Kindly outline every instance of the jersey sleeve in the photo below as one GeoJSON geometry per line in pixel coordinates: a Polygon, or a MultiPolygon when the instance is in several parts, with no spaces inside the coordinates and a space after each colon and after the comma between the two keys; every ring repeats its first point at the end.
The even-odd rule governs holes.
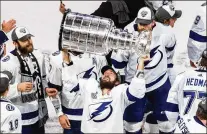
{"type": "Polygon", "coordinates": [[[189,33],[189,37],[187,46],[188,54],[189,59],[194,62],[198,62],[204,49],[206,48],[207,39],[206,32],[206,6],[202,6],[198,12],[197,11],[197,16],[195,18],[189,33]]]}
{"type": "Polygon", "coordinates": [[[8,37],[7,36],[4,32],[5,31],[0,30],[0,45],[7,41],[8,41],[8,37]]]}
{"type": "Polygon", "coordinates": [[[103,67],[108,64],[105,56],[102,56],[96,55],[95,59],[92,59],[97,61],[97,72],[99,77],[103,76],[102,75],[101,71],[102,67],[103,67]]]}
{"type": "Polygon", "coordinates": [[[111,57],[111,60],[112,66],[116,71],[120,73],[120,75],[125,75],[125,69],[127,66],[127,65],[129,58],[130,53],[128,51],[122,50],[113,50],[111,57]]]}
{"type": "Polygon", "coordinates": [[[1,64],[1,71],[9,71],[12,75],[13,76],[11,82],[10,80],[10,84],[7,96],[9,99],[17,97],[20,95],[17,89],[17,85],[19,84],[17,77],[16,79],[17,75],[16,74],[20,73],[18,72],[17,71],[18,65],[14,63],[16,62],[14,61],[12,56],[9,53],[8,55],[4,57],[1,61],[0,66],[1,64]]]}
{"type": "Polygon", "coordinates": [[[65,90],[72,93],[73,92],[80,92],[82,94],[84,93],[84,89],[87,81],[86,79],[78,78],[77,73],[78,72],[74,71],[78,69],[76,65],[72,64],[74,65],[70,65],[62,68],[62,74],[63,86],[63,90],[65,90]]]}
{"type": "Polygon", "coordinates": [[[60,61],[56,61],[54,58],[54,56],[50,55],[50,56],[47,61],[48,62],[47,64],[48,72],[47,76],[48,86],[51,88],[55,88],[59,91],[63,90],[62,89],[62,68],[59,67],[56,62],[58,62],[60,61]]]}
{"type": "Polygon", "coordinates": [[[168,113],[167,115],[170,120],[176,122],[177,118],[179,114],[179,104],[181,91],[183,88],[183,76],[184,78],[183,74],[181,74],[177,76],[174,83],[171,88],[168,94],[167,102],[167,106],[166,110],[168,113]]]}
{"type": "Polygon", "coordinates": [[[130,84],[127,89],[123,91],[124,101],[125,99],[125,105],[126,107],[132,103],[133,102],[138,101],[136,100],[144,98],[146,90],[145,81],[145,79],[143,78],[138,78],[135,76],[132,80],[130,84]]]}

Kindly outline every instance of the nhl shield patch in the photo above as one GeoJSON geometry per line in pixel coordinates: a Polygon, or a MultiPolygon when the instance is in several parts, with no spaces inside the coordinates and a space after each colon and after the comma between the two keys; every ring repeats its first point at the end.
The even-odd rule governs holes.
{"type": "Polygon", "coordinates": [[[10,56],[8,55],[1,60],[4,62],[6,62],[10,60],[10,56]]]}
{"type": "Polygon", "coordinates": [[[7,110],[10,111],[14,111],[15,109],[15,107],[10,104],[7,104],[6,107],[7,110]]]}
{"type": "Polygon", "coordinates": [[[91,93],[91,98],[93,99],[97,99],[97,92],[95,93],[91,93]]]}

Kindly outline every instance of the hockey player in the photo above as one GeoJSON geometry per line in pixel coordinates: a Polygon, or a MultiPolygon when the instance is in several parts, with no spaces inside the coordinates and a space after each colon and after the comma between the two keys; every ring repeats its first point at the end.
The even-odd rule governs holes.
{"type": "Polygon", "coordinates": [[[195,21],[194,21],[191,29],[190,32],[187,46],[188,50],[188,56],[190,60],[190,65],[195,68],[196,68],[198,63],[203,50],[206,48],[207,39],[206,30],[206,3],[207,2],[203,3],[197,13],[197,16],[195,17],[195,21]]]}
{"type": "MultiPolygon", "coordinates": [[[[171,84],[169,78],[168,78],[171,73],[170,72],[168,68],[171,64],[172,63],[172,59],[176,42],[175,36],[172,29],[177,18],[181,16],[182,12],[174,9],[173,5],[165,5],[161,7],[160,7],[156,13],[156,19],[160,21],[156,23],[156,27],[152,27],[155,25],[148,25],[151,23],[144,23],[145,25],[143,25],[143,21],[142,22],[138,21],[139,25],[142,25],[142,27],[147,29],[147,24],[149,27],[151,26],[152,31],[152,42],[150,47],[151,49],[150,55],[151,59],[146,65],[145,68],[145,74],[147,91],[146,96],[148,100],[152,105],[151,108],[152,108],[154,117],[158,120],[160,133],[161,132],[169,132],[173,131],[171,124],[168,120],[164,111],[165,111],[166,102],[168,94],[169,89],[170,91],[171,84]],[[166,127],[165,127],[160,123],[164,124],[164,122],[166,127]],[[161,95],[162,93],[162,97],[158,97],[161,95]]],[[[142,13],[140,10],[140,16],[138,13],[138,18],[140,18],[136,20],[144,19],[147,22],[146,20],[153,22],[149,14],[153,14],[149,12],[151,11],[145,11],[145,9],[142,13]],[[143,15],[144,17],[141,16],[143,15]]],[[[131,63],[127,60],[133,60],[133,58],[124,57],[123,55],[118,57],[118,55],[115,55],[116,58],[113,57],[113,52],[112,54],[112,58],[116,59],[120,60],[117,62],[122,63],[123,61],[131,63]]],[[[130,72],[135,72],[134,67],[130,67],[131,70],[127,70],[130,74],[134,74],[130,72]]],[[[148,124],[153,124],[150,122],[148,122],[148,124]]],[[[135,59],[134,62],[138,62],[135,59]]],[[[149,121],[151,120],[146,120],[149,121]]]]}
{"type": "MultiPolygon", "coordinates": [[[[69,65],[63,68],[63,90],[70,92],[79,84],[79,89],[76,93],[83,97],[84,104],[83,113],[81,125],[81,131],[84,133],[123,133],[124,129],[123,128],[123,117],[124,109],[138,98],[140,99],[144,97],[146,89],[145,88],[145,81],[143,78],[143,73],[144,63],[145,59],[140,60],[138,71],[136,75],[133,79],[130,85],[124,84],[119,85],[120,81],[119,82],[117,74],[112,67],[108,66],[104,66],[101,70],[103,75],[99,83],[94,79],[77,79],[77,75],[74,72],[75,66],[70,66],[74,63],[68,59],[67,64],[69,65]]],[[[78,95],[75,97],[79,97],[78,95]]]]}
{"type": "Polygon", "coordinates": [[[206,133],[207,121],[207,107],[206,98],[202,101],[201,101],[197,107],[198,107],[196,113],[196,115],[190,118],[191,119],[183,117],[179,118],[178,122],[177,123],[175,133],[191,134],[200,133],[206,133]]]}
{"type": "Polygon", "coordinates": [[[60,93],[61,103],[62,107],[61,105],[57,111],[56,111],[59,118],[59,121],[61,125],[64,130],[64,134],[74,133],[73,134],[81,133],[80,129],[81,125],[81,121],[83,108],[83,101],[82,97],[78,94],[79,89],[79,85],[77,85],[71,90],[73,91],[69,91],[69,89],[65,89],[61,90],[64,85],[64,82],[62,86],[62,75],[64,76],[66,74],[71,72],[62,72],[63,67],[69,65],[65,62],[65,58],[69,57],[70,60],[73,61],[73,65],[70,65],[74,68],[73,73],[75,73],[76,74],[78,78],[89,79],[94,79],[98,81],[102,74],[101,73],[101,68],[107,64],[107,62],[105,56],[100,56],[89,54],[86,53],[82,54],[75,55],[74,52],[68,52],[68,50],[63,50],[66,52],[58,51],[54,53],[50,56],[50,63],[51,67],[50,71],[50,78],[48,78],[49,82],[49,87],[59,89],[60,93]],[[51,74],[54,74],[53,77],[51,74]]]}
{"type": "Polygon", "coordinates": [[[182,73],[176,77],[175,83],[173,85],[169,93],[167,102],[174,104],[175,105],[169,105],[169,109],[173,109],[173,111],[175,112],[171,113],[172,120],[175,120],[176,122],[178,115],[178,110],[181,117],[185,114],[186,118],[190,118],[194,116],[196,114],[196,110],[199,103],[202,99],[206,99],[207,95],[206,90],[207,82],[206,77],[207,77],[206,73],[207,63],[207,48],[204,52],[203,50],[201,61],[200,59],[199,67],[195,70],[185,71],[187,72],[182,73]],[[178,108],[177,106],[178,104],[178,108]]]}
{"type": "Polygon", "coordinates": [[[1,124],[0,132],[3,133],[21,133],[22,126],[21,115],[20,111],[19,110],[11,101],[7,99],[7,95],[9,88],[9,83],[12,78],[12,74],[11,73],[7,71],[2,71],[4,72],[0,72],[0,104],[1,110],[0,114],[1,124]]]}
{"type": "Polygon", "coordinates": [[[6,70],[12,73],[13,77],[13,84],[9,85],[11,90],[8,91],[8,98],[18,107],[21,112],[22,116],[22,134],[45,134],[44,125],[48,117],[47,106],[45,100],[45,90],[48,90],[46,81],[45,76],[45,69],[43,57],[42,53],[41,53],[33,48],[33,43],[31,37],[33,37],[25,27],[18,27],[13,30],[11,37],[15,48],[16,49],[6,55],[1,61],[1,69],[2,71],[6,70]]]}
{"type": "Polygon", "coordinates": [[[4,44],[7,40],[8,42],[8,39],[6,35],[8,33],[14,28],[17,26],[15,26],[16,22],[16,21],[12,19],[7,22],[3,21],[2,26],[2,30],[0,30],[0,60],[6,53],[6,45],[4,44]]]}

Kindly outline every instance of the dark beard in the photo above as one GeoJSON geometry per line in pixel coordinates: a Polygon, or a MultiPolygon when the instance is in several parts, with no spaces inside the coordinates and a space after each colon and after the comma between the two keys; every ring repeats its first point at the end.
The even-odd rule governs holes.
{"type": "Polygon", "coordinates": [[[21,44],[18,43],[18,49],[20,53],[24,55],[28,55],[29,53],[33,52],[33,45],[31,44],[29,45],[32,45],[32,49],[30,50],[28,46],[23,47],[19,45],[21,44]]]}
{"type": "Polygon", "coordinates": [[[107,88],[108,89],[112,89],[115,85],[116,81],[110,82],[112,81],[106,81],[101,79],[100,84],[101,89],[107,88]]]}

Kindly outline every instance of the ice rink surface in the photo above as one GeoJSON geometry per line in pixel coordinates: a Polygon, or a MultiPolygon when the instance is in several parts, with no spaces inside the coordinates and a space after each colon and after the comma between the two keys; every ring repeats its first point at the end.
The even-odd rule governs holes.
{"type": "MultiPolygon", "coordinates": [[[[58,40],[60,24],[63,15],[59,11],[59,1],[1,1],[1,14],[0,18],[1,22],[4,20],[8,20],[12,18],[17,20],[17,26],[24,26],[28,28],[31,33],[36,36],[33,39],[35,48],[44,50],[48,50],[52,52],[57,51],[58,45],[58,40]]],[[[177,9],[183,10],[183,14],[181,18],[177,20],[174,28],[177,39],[177,45],[174,59],[175,67],[177,69],[177,73],[186,70],[189,66],[186,49],[187,49],[187,42],[189,31],[194,20],[196,15],[196,12],[199,7],[205,1],[176,1],[176,5],[177,9]]],[[[70,7],[72,11],[77,12],[88,14],[92,13],[96,9],[98,8],[102,1],[62,1],[65,3],[66,7],[70,7]]],[[[46,125],[46,133],[58,133],[62,132],[62,130],[55,115],[54,109],[49,101],[48,102],[49,110],[49,114],[51,118],[46,125]]],[[[13,49],[12,41],[7,41],[7,52],[13,49]]],[[[129,24],[126,28],[130,31],[134,30],[133,29],[133,24],[129,24]]]]}

